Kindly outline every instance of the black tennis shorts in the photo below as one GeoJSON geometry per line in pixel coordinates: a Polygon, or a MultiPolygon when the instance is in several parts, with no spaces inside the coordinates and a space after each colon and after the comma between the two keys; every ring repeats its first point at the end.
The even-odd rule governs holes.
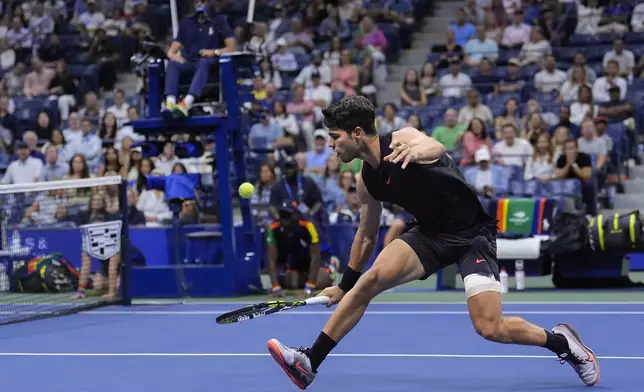
{"type": "Polygon", "coordinates": [[[437,233],[428,234],[421,231],[420,227],[416,225],[402,234],[398,238],[406,242],[415,252],[423,266],[426,274],[421,279],[422,281],[444,267],[454,264],[459,265],[462,278],[472,274],[477,274],[485,276],[493,276],[498,282],[499,278],[499,270],[497,261],[496,230],[492,228],[481,227],[477,234],[458,235],[437,233]]]}

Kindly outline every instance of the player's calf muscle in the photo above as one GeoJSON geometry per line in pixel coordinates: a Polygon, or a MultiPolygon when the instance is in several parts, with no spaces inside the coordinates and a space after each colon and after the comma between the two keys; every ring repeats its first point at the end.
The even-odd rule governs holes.
{"type": "Polygon", "coordinates": [[[501,298],[500,293],[494,292],[483,292],[468,299],[468,306],[472,322],[475,329],[478,334],[487,340],[502,343],[508,343],[526,345],[540,346],[544,344],[546,338],[544,330],[518,317],[504,317],[502,313],[501,298]]]}

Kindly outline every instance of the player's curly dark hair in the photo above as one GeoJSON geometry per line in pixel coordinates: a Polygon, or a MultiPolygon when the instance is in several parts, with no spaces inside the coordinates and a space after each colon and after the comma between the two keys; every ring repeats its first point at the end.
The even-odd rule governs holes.
{"type": "Polygon", "coordinates": [[[328,129],[335,130],[343,130],[349,132],[358,127],[362,128],[365,133],[369,135],[373,135],[377,134],[375,127],[375,107],[366,97],[360,96],[348,96],[343,98],[338,102],[331,105],[322,111],[324,117],[324,124],[328,129]]]}

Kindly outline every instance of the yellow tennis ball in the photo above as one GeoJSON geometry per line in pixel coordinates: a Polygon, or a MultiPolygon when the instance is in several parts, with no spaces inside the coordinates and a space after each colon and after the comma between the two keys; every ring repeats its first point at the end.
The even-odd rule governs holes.
{"type": "Polygon", "coordinates": [[[243,183],[239,186],[239,195],[242,197],[247,199],[252,197],[254,192],[254,187],[251,183],[247,182],[243,183]]]}

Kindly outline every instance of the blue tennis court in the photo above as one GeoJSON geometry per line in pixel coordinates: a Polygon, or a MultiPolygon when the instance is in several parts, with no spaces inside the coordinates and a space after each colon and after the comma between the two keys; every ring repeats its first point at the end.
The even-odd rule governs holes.
{"type": "MultiPolygon", "coordinates": [[[[330,309],[316,307],[277,314],[232,325],[217,325],[214,320],[217,315],[241,304],[195,304],[121,307],[110,307],[79,314],[0,327],[0,391],[23,390],[27,384],[30,390],[111,392],[120,390],[165,392],[218,391],[222,389],[242,392],[298,390],[267,354],[265,342],[273,337],[293,346],[311,345],[330,314],[330,309]]],[[[473,330],[464,304],[444,303],[373,303],[363,319],[320,368],[320,374],[308,391],[328,390],[384,392],[389,391],[568,391],[586,389],[568,365],[559,365],[556,358],[544,349],[501,345],[483,341],[473,330]]],[[[598,386],[613,391],[640,391],[644,361],[644,303],[513,303],[504,305],[507,315],[519,315],[548,328],[560,322],[572,323],[600,358],[601,380],[598,386]]]]}

